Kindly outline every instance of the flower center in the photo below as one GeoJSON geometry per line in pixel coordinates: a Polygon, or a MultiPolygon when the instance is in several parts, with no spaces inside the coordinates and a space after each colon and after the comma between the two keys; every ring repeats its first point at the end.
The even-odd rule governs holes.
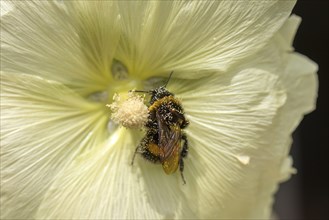
{"type": "Polygon", "coordinates": [[[108,126],[109,132],[118,124],[123,126],[127,128],[142,128],[145,124],[147,120],[148,116],[148,109],[144,102],[144,97],[140,96],[130,91],[141,87],[142,81],[143,80],[134,78],[129,74],[128,69],[123,63],[118,60],[114,59],[111,67],[112,81],[108,88],[106,92],[107,96],[107,104],[106,106],[110,108],[112,113],[109,118],[108,126]]]}
{"type": "Polygon", "coordinates": [[[132,90],[139,88],[142,86],[142,80],[131,74],[129,74],[128,68],[120,61],[116,59],[114,59],[112,63],[111,70],[112,79],[110,80],[109,84],[105,90],[92,93],[88,97],[89,100],[96,102],[110,103],[113,101],[112,99],[115,94],[127,93],[132,90]]]}

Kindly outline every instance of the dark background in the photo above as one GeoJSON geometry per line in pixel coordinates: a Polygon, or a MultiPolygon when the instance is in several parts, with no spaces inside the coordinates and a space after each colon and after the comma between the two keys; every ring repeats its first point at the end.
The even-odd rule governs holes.
{"type": "Polygon", "coordinates": [[[329,58],[328,31],[329,27],[328,23],[329,5],[329,0],[302,0],[297,2],[295,7],[293,13],[302,17],[302,22],[295,39],[294,44],[295,50],[307,56],[316,62],[319,66],[318,77],[319,75],[319,92],[316,111],[306,116],[299,127],[294,134],[294,143],[292,147],[292,152],[294,160],[294,165],[298,170],[298,174],[293,176],[288,182],[282,184],[277,196],[274,208],[275,212],[279,219],[296,219],[298,220],[329,219],[328,211],[329,209],[328,197],[329,199],[328,182],[329,165],[328,142],[329,131],[328,128],[328,117],[329,113],[328,108],[328,76],[329,72],[328,65],[329,58]]]}

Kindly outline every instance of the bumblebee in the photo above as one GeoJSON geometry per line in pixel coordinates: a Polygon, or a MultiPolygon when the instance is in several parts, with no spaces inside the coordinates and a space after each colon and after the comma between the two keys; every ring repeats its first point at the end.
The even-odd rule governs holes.
{"type": "Polygon", "coordinates": [[[173,74],[171,73],[165,85],[149,91],[142,91],[138,90],[134,92],[140,92],[149,93],[151,96],[148,109],[149,110],[148,121],[146,124],[146,134],[139,144],[136,148],[131,164],[133,165],[134,159],[137,153],[142,155],[145,159],[154,163],[161,163],[166,174],[172,174],[179,168],[184,185],[186,182],[183,174],[184,166],[183,158],[187,157],[188,151],[188,142],[186,134],[182,130],[187,127],[189,123],[185,117],[183,108],[179,100],[174,95],[165,88],[173,74]]]}

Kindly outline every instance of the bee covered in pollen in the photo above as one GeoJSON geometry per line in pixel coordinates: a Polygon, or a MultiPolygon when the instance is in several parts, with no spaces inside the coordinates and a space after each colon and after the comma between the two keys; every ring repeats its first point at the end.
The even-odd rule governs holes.
{"type": "Polygon", "coordinates": [[[173,72],[172,71],[165,85],[149,91],[134,91],[137,92],[142,92],[149,93],[151,96],[148,109],[149,111],[148,120],[146,124],[146,134],[136,149],[132,160],[132,164],[137,153],[142,155],[146,159],[154,163],[161,163],[166,174],[172,174],[179,168],[184,185],[186,182],[183,174],[184,166],[183,158],[187,157],[188,149],[188,142],[186,134],[182,130],[187,127],[189,123],[185,117],[183,108],[179,100],[174,95],[165,88],[171,77],[173,72]]]}

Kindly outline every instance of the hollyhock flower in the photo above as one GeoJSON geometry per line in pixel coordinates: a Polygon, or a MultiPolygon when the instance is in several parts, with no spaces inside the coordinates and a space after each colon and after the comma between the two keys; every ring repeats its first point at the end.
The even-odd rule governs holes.
{"type": "Polygon", "coordinates": [[[270,217],[273,198],[279,184],[295,172],[289,152],[292,133],[304,115],[314,109],[317,86],[316,72],[317,65],[304,56],[294,52],[291,45],[300,20],[296,15],[289,17],[295,1],[276,1],[31,1],[4,2],[12,8],[1,16],[1,214],[3,219],[124,219],[241,218],[263,219],[270,217]],[[113,103],[113,97],[126,97],[128,91],[135,89],[148,90],[163,84],[171,71],[175,71],[167,87],[181,101],[190,124],[185,130],[189,141],[189,153],[185,161],[184,175],[187,183],[183,185],[179,172],[167,176],[162,167],[148,162],[137,155],[134,165],[130,164],[135,149],[144,134],[144,130],[121,127],[114,122],[127,122],[145,109],[139,97],[128,103],[135,112],[125,111],[119,121],[114,121],[109,104],[118,113],[120,109],[128,110],[125,104],[113,103]]]}

